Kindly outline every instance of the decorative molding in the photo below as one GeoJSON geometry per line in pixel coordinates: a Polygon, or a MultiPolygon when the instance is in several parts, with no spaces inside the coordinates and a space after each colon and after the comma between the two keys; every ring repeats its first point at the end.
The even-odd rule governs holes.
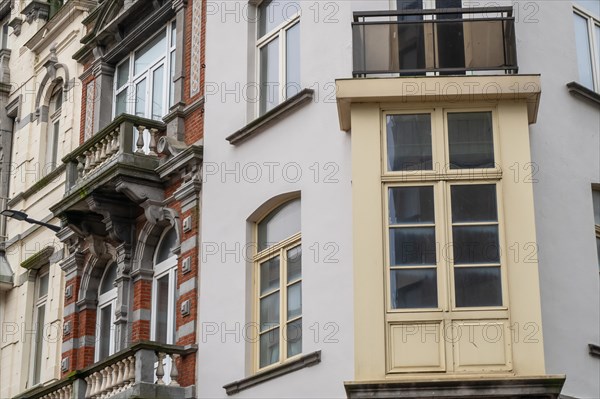
{"type": "Polygon", "coordinates": [[[7,206],[11,208],[18,203],[23,200],[25,200],[45,187],[54,181],[59,176],[65,171],[67,165],[61,164],[52,171],[45,176],[39,180],[32,186],[24,192],[19,193],[9,201],[7,206]]]}
{"type": "Polygon", "coordinates": [[[192,9],[192,22],[191,45],[190,68],[190,98],[200,93],[201,59],[202,9],[202,1],[198,0],[193,0],[192,9]]]}
{"type": "Polygon", "coordinates": [[[20,266],[26,269],[31,270],[38,270],[49,263],[49,258],[54,252],[55,248],[52,246],[47,246],[35,254],[31,256],[21,263],[20,266]]]}
{"type": "Polygon", "coordinates": [[[567,83],[567,87],[570,93],[578,96],[598,105],[600,105],[600,93],[594,91],[584,86],[579,83],[572,81],[574,82],[567,83]]]}
{"type": "Polygon", "coordinates": [[[275,107],[263,115],[257,118],[236,132],[225,138],[231,145],[237,145],[261,132],[269,126],[279,120],[296,111],[305,104],[313,100],[314,90],[310,89],[303,89],[298,93],[275,107]]]}
{"type": "Polygon", "coordinates": [[[319,350],[308,354],[261,372],[255,374],[240,380],[233,382],[223,386],[226,391],[227,395],[232,395],[246,389],[284,375],[307,367],[313,366],[321,362],[321,351],[319,350]]]}
{"type": "Polygon", "coordinates": [[[86,85],[86,110],[85,114],[84,137],[84,141],[85,141],[92,137],[93,133],[94,111],[95,99],[95,93],[96,89],[95,80],[93,80],[86,85]]]}
{"type": "Polygon", "coordinates": [[[19,36],[21,32],[21,28],[23,23],[23,19],[19,17],[14,17],[9,23],[9,27],[13,28],[13,32],[17,37],[19,36]]]}
{"type": "Polygon", "coordinates": [[[49,19],[50,9],[50,3],[45,1],[37,0],[32,0],[29,4],[22,9],[21,14],[25,15],[26,21],[30,24],[35,20],[41,19],[45,21],[49,19]]]}

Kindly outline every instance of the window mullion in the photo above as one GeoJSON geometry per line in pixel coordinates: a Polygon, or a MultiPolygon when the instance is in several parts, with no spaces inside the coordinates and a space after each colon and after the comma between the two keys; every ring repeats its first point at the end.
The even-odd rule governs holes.
{"type": "Polygon", "coordinates": [[[287,357],[287,345],[285,345],[285,338],[284,329],[287,325],[287,278],[287,259],[285,259],[286,248],[284,246],[280,251],[280,321],[279,339],[280,351],[280,361],[284,361],[287,357]]]}
{"type": "Polygon", "coordinates": [[[279,66],[279,76],[278,99],[278,103],[284,102],[285,98],[285,90],[286,80],[285,73],[286,47],[285,38],[286,36],[285,31],[282,27],[278,34],[279,42],[279,58],[278,62],[279,66]]]}

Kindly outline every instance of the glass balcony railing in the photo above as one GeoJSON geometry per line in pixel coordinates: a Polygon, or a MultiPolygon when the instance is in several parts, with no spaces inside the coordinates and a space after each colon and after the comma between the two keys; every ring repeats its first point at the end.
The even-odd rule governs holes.
{"type": "Polygon", "coordinates": [[[369,75],[385,75],[394,74],[402,76],[409,76],[430,74],[449,75],[480,71],[493,71],[507,73],[518,73],[514,19],[511,7],[487,7],[481,8],[441,9],[423,10],[355,12],[352,25],[353,35],[353,77],[363,77],[369,75]]]}

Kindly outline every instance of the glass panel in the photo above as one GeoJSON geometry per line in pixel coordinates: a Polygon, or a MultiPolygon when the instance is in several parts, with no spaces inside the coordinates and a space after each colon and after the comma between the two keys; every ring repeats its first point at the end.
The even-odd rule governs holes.
{"type": "Polygon", "coordinates": [[[143,47],[135,53],[134,72],[136,76],[140,73],[150,68],[152,64],[153,64],[166,54],[166,32],[164,29],[157,36],[152,39],[143,47]]]}
{"type": "Polygon", "coordinates": [[[487,185],[455,185],[451,186],[452,218],[453,223],[470,222],[474,222],[497,221],[496,187],[492,184],[487,185]]]}
{"type": "Polygon", "coordinates": [[[418,115],[387,115],[387,147],[388,169],[392,171],[415,170],[432,170],[432,150],[431,117],[428,113],[418,115]]]}
{"type": "Polygon", "coordinates": [[[407,269],[403,270],[391,270],[391,304],[393,309],[422,308],[437,308],[437,275],[435,269],[407,269]]]}
{"type": "Polygon", "coordinates": [[[106,293],[115,288],[114,285],[117,275],[117,263],[112,263],[104,273],[104,275],[100,285],[100,289],[99,293],[102,294],[106,293]]]}
{"type": "Polygon", "coordinates": [[[432,185],[425,187],[395,187],[389,189],[389,224],[420,224],[425,223],[434,224],[434,198],[432,185]]]}
{"type": "Polygon", "coordinates": [[[260,368],[262,368],[279,361],[279,327],[260,336],[260,359],[259,364],[260,368]]]}
{"type": "Polygon", "coordinates": [[[38,299],[43,297],[47,295],[48,293],[49,278],[49,274],[47,273],[42,276],[41,276],[39,280],[38,299]]]}
{"type": "MultiPolygon", "coordinates": [[[[595,53],[596,71],[596,75],[598,80],[600,80],[600,25],[596,24],[594,24],[595,40],[596,45],[595,46],[595,53]]],[[[596,92],[600,91],[600,87],[596,87],[596,92]]],[[[596,3],[598,4],[598,8],[600,8],[600,3],[596,3]]],[[[600,85],[600,82],[597,83],[600,85]]]]}
{"type": "Polygon", "coordinates": [[[35,340],[35,352],[34,363],[33,382],[33,386],[40,382],[42,362],[44,336],[45,312],[45,305],[42,305],[37,308],[37,314],[35,340]]]}
{"type": "Polygon", "coordinates": [[[129,90],[125,89],[123,91],[116,95],[116,103],[115,116],[117,116],[127,112],[127,108],[128,96],[127,97],[128,91],[129,90]]]}
{"type": "Polygon", "coordinates": [[[593,90],[594,89],[593,82],[592,64],[590,51],[591,49],[588,30],[588,24],[587,19],[574,12],[574,24],[576,40],[576,50],[578,63],[579,79],[579,83],[593,90]]]}
{"type": "Polygon", "coordinates": [[[435,227],[412,227],[408,228],[390,228],[390,261],[392,266],[421,265],[434,265],[436,262],[436,252],[435,231],[435,227]]]}
{"type": "Polygon", "coordinates": [[[295,95],[301,91],[300,82],[300,24],[296,23],[293,27],[287,30],[286,35],[286,98],[289,98],[295,95]]]}
{"type": "Polygon", "coordinates": [[[280,296],[278,291],[260,300],[260,331],[263,331],[273,327],[279,325],[280,318],[279,305],[279,300],[280,296]]]}
{"type": "Polygon", "coordinates": [[[279,255],[265,262],[260,265],[260,295],[264,295],[266,293],[280,288],[280,262],[279,255]]]}
{"type": "Polygon", "coordinates": [[[152,102],[152,119],[156,120],[160,120],[164,114],[164,66],[161,66],[153,72],[152,102]]]}
{"type": "Polygon", "coordinates": [[[113,316],[113,310],[112,304],[105,307],[100,310],[100,323],[99,336],[97,340],[99,345],[99,360],[110,356],[111,352],[110,347],[111,339],[111,335],[113,316]]]}
{"type": "Polygon", "coordinates": [[[265,0],[260,4],[258,12],[259,24],[259,38],[273,30],[285,21],[289,21],[294,15],[301,12],[301,10],[298,2],[290,0],[277,0],[273,1],[269,0],[265,0]]]}
{"type": "Polygon", "coordinates": [[[302,292],[301,283],[299,282],[295,284],[288,287],[288,292],[287,320],[291,319],[301,315],[302,311],[302,292]]]}
{"type": "Polygon", "coordinates": [[[500,259],[499,251],[498,230],[498,225],[491,225],[487,226],[453,226],[453,236],[454,264],[458,265],[463,264],[476,264],[499,263],[500,259]]]}
{"type": "MultiPolygon", "coordinates": [[[[437,16],[437,21],[435,25],[435,29],[437,41],[436,67],[442,69],[464,69],[465,65],[465,60],[463,22],[442,22],[443,19],[460,18],[462,14],[442,14],[437,16]]],[[[445,73],[440,73],[441,75],[448,74],[456,74],[460,71],[453,71],[445,73]]]]}
{"type": "Polygon", "coordinates": [[[171,73],[169,85],[169,94],[170,92],[169,101],[169,105],[170,107],[174,105],[175,89],[174,76],[175,78],[175,59],[176,51],[172,51],[170,57],[170,67],[171,73]]]}
{"type": "Polygon", "coordinates": [[[156,312],[155,335],[155,341],[162,343],[167,343],[168,316],[169,282],[169,275],[167,274],[157,280],[156,287],[157,287],[156,296],[156,312]]]}
{"type": "Polygon", "coordinates": [[[471,168],[489,168],[494,167],[494,155],[492,125],[492,117],[491,112],[480,112],[476,113],[448,113],[448,125],[450,164],[450,169],[471,168]]]}
{"type": "Polygon", "coordinates": [[[170,46],[175,48],[176,44],[177,33],[176,28],[176,21],[173,21],[171,24],[171,41],[170,46]]]}
{"type": "MultiPolygon", "coordinates": [[[[514,29],[512,22],[506,21],[506,25],[501,21],[486,21],[473,21],[467,22],[469,28],[464,32],[466,45],[469,50],[469,56],[465,59],[467,68],[484,68],[495,67],[501,70],[503,65],[511,65],[505,62],[504,45],[504,39],[507,43],[507,46],[513,41],[509,38],[503,38],[503,26],[505,26],[507,31],[505,36],[509,36],[514,29]],[[485,41],[480,39],[485,37],[485,41]]],[[[512,50],[510,47],[505,50],[510,57],[507,61],[513,59],[512,50]]]]}
{"type": "Polygon", "coordinates": [[[161,240],[157,248],[156,253],[156,265],[174,256],[172,250],[175,248],[177,240],[177,235],[175,229],[169,228],[161,240]]]}
{"type": "Polygon", "coordinates": [[[117,67],[117,89],[118,89],[122,87],[128,82],[129,76],[129,57],[128,59],[117,67]]]}
{"type": "Polygon", "coordinates": [[[465,268],[455,268],[456,307],[463,307],[490,306],[502,306],[501,275],[499,267],[484,267],[480,268],[476,267],[467,267],[465,268]]]}
{"type": "Polygon", "coordinates": [[[595,225],[600,225],[600,190],[592,190],[592,195],[594,214],[595,225]]]}
{"type": "Polygon", "coordinates": [[[146,87],[146,79],[144,79],[136,85],[135,113],[136,116],[144,117],[146,114],[146,98],[147,94],[146,87]]]}
{"type": "Polygon", "coordinates": [[[290,357],[302,353],[302,319],[299,319],[287,324],[285,338],[287,342],[287,356],[290,357]]]}
{"type": "Polygon", "coordinates": [[[8,34],[9,36],[8,30],[9,26],[8,23],[5,23],[2,27],[2,39],[1,48],[4,49],[8,48],[7,44],[8,40],[8,34]]]}
{"type": "Polygon", "coordinates": [[[53,130],[51,148],[51,153],[50,160],[53,170],[57,165],[57,156],[58,146],[59,136],[60,126],[60,122],[56,121],[53,126],[53,130]]]}
{"type": "Polygon", "coordinates": [[[287,251],[287,282],[289,283],[300,278],[301,278],[301,273],[302,255],[301,246],[297,246],[287,251]]]}
{"type": "Polygon", "coordinates": [[[279,103],[279,39],[276,38],[264,46],[260,50],[260,113],[261,115],[269,111],[279,103]]]}
{"type": "Polygon", "coordinates": [[[600,268],[600,237],[596,237],[597,251],[599,266],[600,268]]]}
{"type": "Polygon", "coordinates": [[[268,247],[294,235],[300,232],[300,200],[297,199],[284,204],[272,212],[258,224],[258,250],[261,251],[268,247]]]}

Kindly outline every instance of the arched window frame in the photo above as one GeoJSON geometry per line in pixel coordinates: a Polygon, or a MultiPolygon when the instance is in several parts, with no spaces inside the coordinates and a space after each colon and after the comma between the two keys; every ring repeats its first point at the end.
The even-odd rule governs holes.
{"type": "Polygon", "coordinates": [[[255,254],[253,258],[254,288],[254,320],[258,328],[258,333],[254,350],[254,365],[255,371],[262,371],[302,356],[302,304],[301,235],[300,219],[301,215],[301,205],[300,198],[295,198],[282,203],[279,203],[254,224],[254,238],[257,245],[255,254]],[[296,202],[299,204],[298,219],[299,231],[277,242],[267,242],[266,248],[262,249],[259,240],[259,230],[262,223],[272,216],[274,220],[281,210],[296,202]],[[261,286],[263,278],[261,271],[262,267],[278,258],[278,278],[277,287],[273,286],[261,293],[261,286]],[[278,321],[272,323],[262,320],[261,302],[274,295],[279,295],[276,301],[278,308],[278,321]],[[293,289],[299,296],[299,308],[290,316],[288,307],[290,299],[289,292],[293,289]],[[277,348],[277,354],[272,352],[270,361],[262,348],[263,342],[269,344],[269,348],[277,348]],[[300,266],[298,275],[288,276],[288,269],[290,265],[300,266]],[[298,324],[300,328],[300,333],[298,337],[298,324]],[[263,323],[268,325],[263,327],[263,323]]]}
{"type": "Polygon", "coordinates": [[[63,88],[62,84],[58,84],[52,89],[52,93],[48,105],[48,121],[46,127],[45,154],[44,160],[45,164],[44,171],[53,171],[58,165],[58,147],[60,131],[60,123],[63,100],[63,88]]]}
{"type": "Polygon", "coordinates": [[[106,292],[102,293],[101,290],[108,275],[113,267],[116,271],[117,265],[113,262],[109,262],[103,273],[98,289],[98,301],[96,317],[97,320],[96,337],[97,344],[95,346],[95,361],[97,362],[106,356],[102,352],[103,347],[102,336],[104,331],[108,329],[109,333],[108,342],[108,355],[114,354],[116,350],[115,333],[115,329],[114,322],[117,320],[115,315],[118,292],[116,286],[106,292]],[[105,325],[106,321],[103,318],[103,310],[107,309],[107,314],[110,318],[107,326],[105,325]]]}

